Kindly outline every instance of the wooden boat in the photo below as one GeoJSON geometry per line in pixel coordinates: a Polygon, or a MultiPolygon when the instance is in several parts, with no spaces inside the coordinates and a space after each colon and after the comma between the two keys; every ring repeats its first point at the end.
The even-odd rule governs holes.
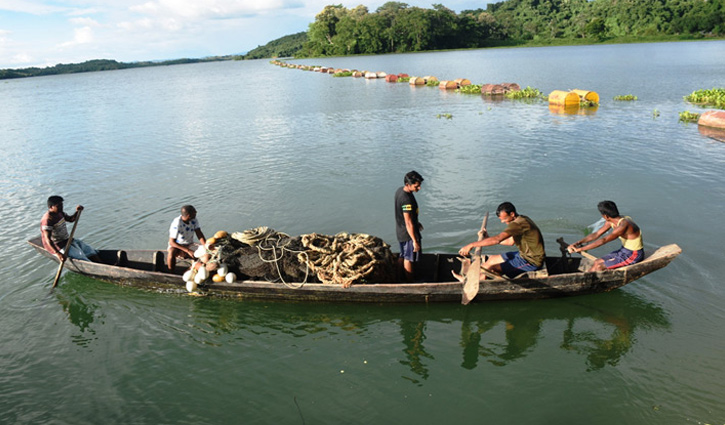
{"type": "MultiPolygon", "coordinates": [[[[229,283],[208,283],[199,288],[203,294],[261,299],[344,302],[461,302],[462,283],[453,279],[451,271],[459,272],[460,264],[455,254],[424,254],[421,262],[416,266],[416,270],[423,283],[370,283],[353,285],[347,288],[337,285],[314,283],[292,283],[246,280],[229,283]]],[[[658,249],[641,262],[627,267],[599,272],[582,272],[593,264],[590,259],[566,256],[546,258],[546,271],[530,272],[512,279],[500,278],[482,280],[475,301],[527,299],[536,299],[591,294],[610,291],[664,267],[682,252],[676,243],[658,249]]],[[[125,251],[101,250],[99,255],[103,262],[99,263],[67,259],[65,269],[99,280],[117,284],[166,291],[184,293],[186,289],[183,279],[184,264],[180,264],[173,274],[156,270],[164,270],[166,251],[132,250],[125,251]]],[[[40,236],[27,242],[42,255],[57,261],[56,257],[43,248],[40,236]]]]}

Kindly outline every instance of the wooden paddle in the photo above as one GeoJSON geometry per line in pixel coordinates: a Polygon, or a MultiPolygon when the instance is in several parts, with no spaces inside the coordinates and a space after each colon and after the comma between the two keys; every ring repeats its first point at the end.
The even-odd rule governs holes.
{"type": "Polygon", "coordinates": [[[69,252],[73,238],[82,210],[78,210],[77,215],[68,240],[65,247],[62,258],[60,262],[59,267],[55,276],[51,290],[57,286],[65,262],[68,257],[69,252]]]}
{"type": "MultiPolygon", "coordinates": [[[[568,248],[569,244],[566,243],[563,239],[563,237],[561,237],[556,240],[560,244],[560,248],[563,254],[564,254],[568,253],[568,248]]],[[[580,251],[578,253],[580,254],[584,257],[589,259],[593,261],[597,260],[597,257],[594,256],[585,251],[580,251]]]]}
{"type": "MultiPolygon", "coordinates": [[[[466,274],[466,279],[463,287],[461,304],[466,305],[477,295],[479,288],[479,284],[481,269],[481,257],[480,255],[481,247],[475,247],[474,254],[475,259],[469,268],[466,274]]],[[[489,214],[487,210],[482,223],[481,230],[478,236],[478,241],[482,240],[487,223],[489,214]]]]}

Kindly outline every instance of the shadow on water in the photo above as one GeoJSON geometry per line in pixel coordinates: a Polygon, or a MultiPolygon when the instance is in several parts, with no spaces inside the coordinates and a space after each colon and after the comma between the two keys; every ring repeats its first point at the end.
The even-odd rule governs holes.
{"type": "Polygon", "coordinates": [[[280,336],[287,344],[290,339],[309,338],[313,340],[333,335],[372,340],[372,344],[382,344],[378,336],[382,329],[388,330],[386,343],[390,343],[390,335],[399,335],[398,363],[405,366],[413,375],[402,377],[417,385],[431,377],[430,365],[436,361],[434,350],[425,345],[429,337],[438,348],[443,341],[459,348],[460,368],[474,370],[485,362],[495,367],[503,367],[523,359],[533,352],[541,340],[555,338],[560,349],[581,356],[589,372],[617,365],[636,343],[638,332],[651,329],[668,330],[671,326],[667,311],[637,295],[621,290],[590,296],[533,301],[492,302],[462,306],[455,304],[407,304],[401,305],[270,302],[235,300],[162,294],[105,284],[82,276],[72,275],[55,296],[69,320],[81,333],[73,337],[76,344],[86,346],[94,340],[97,327],[104,326],[106,304],[135,304],[134,310],[146,316],[164,311],[157,319],[159,328],[174,328],[163,321],[178,321],[178,317],[188,317],[196,334],[191,337],[206,347],[224,345],[229,338],[251,340],[280,336]]]}

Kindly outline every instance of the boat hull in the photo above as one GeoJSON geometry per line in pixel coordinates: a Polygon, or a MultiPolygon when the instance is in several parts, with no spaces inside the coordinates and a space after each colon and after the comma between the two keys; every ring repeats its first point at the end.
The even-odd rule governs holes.
{"type": "MultiPolygon", "coordinates": [[[[340,285],[313,283],[292,283],[249,280],[205,284],[200,289],[201,293],[220,296],[256,299],[337,302],[385,303],[460,302],[463,284],[451,278],[451,271],[458,271],[460,264],[453,254],[426,254],[417,271],[429,282],[417,283],[374,283],[358,284],[345,288],[340,285]]],[[[587,259],[565,257],[547,257],[548,276],[524,276],[513,279],[489,279],[482,281],[474,301],[537,299],[592,294],[610,291],[666,266],[682,251],[674,243],[661,248],[640,263],[618,269],[599,272],[580,272],[591,264],[587,259]]],[[[115,265],[118,251],[102,250],[100,255],[104,262],[96,263],[70,259],[66,260],[65,269],[95,279],[116,284],[166,292],[186,293],[186,285],[181,275],[184,270],[181,264],[174,273],[155,271],[159,263],[163,264],[164,252],[148,250],[134,250],[124,251],[124,258],[129,259],[126,267],[115,265]]],[[[27,242],[42,255],[57,261],[55,257],[44,249],[38,237],[27,242]]]]}

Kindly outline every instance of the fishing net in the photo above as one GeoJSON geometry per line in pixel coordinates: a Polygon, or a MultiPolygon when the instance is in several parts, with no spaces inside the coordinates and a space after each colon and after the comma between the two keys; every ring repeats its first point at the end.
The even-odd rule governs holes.
{"type": "Polygon", "coordinates": [[[340,233],[333,236],[313,233],[294,237],[265,227],[241,231],[216,240],[211,261],[227,264],[230,270],[254,280],[280,281],[289,285],[294,281],[297,285],[312,281],[348,287],[353,284],[373,282],[392,282],[395,278],[395,259],[388,245],[381,239],[372,235],[340,233]]]}

